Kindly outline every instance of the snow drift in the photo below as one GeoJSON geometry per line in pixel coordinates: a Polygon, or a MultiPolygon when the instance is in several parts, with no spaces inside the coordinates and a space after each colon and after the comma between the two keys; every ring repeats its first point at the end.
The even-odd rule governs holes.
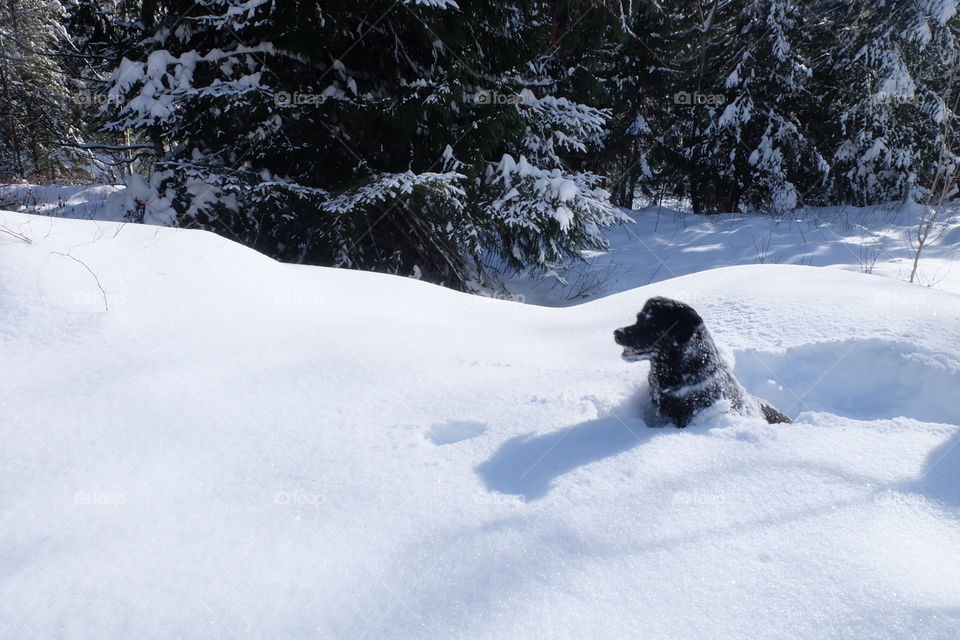
{"type": "Polygon", "coordinates": [[[556,310],[464,295],[416,281],[366,273],[283,265],[208,233],[0,213],[0,224],[32,242],[0,233],[0,354],[3,378],[0,412],[0,636],[7,638],[317,638],[522,638],[954,637],[960,619],[960,409],[955,401],[960,365],[960,296],[863,274],[799,266],[757,265],[719,269],[675,278],[578,306],[556,310]],[[643,420],[646,366],[623,363],[611,336],[654,294],[685,300],[699,311],[750,392],[770,400],[798,421],[790,426],[708,413],[686,430],[648,428],[643,420]]]}

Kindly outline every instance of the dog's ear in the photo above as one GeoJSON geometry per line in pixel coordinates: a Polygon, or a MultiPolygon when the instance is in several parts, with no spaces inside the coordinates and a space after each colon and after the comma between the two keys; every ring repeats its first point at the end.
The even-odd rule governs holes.
{"type": "Polygon", "coordinates": [[[683,303],[676,303],[675,324],[670,332],[678,344],[682,344],[690,340],[699,328],[704,324],[702,319],[696,311],[691,307],[683,303]]]}

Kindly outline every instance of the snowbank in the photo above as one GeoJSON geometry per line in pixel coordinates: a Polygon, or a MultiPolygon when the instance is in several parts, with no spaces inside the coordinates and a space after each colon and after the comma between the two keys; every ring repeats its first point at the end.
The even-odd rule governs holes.
{"type": "MultiPolygon", "coordinates": [[[[636,223],[615,227],[605,232],[610,242],[609,251],[585,252],[586,264],[575,263],[560,272],[565,284],[553,278],[534,278],[522,273],[507,282],[512,292],[525,302],[553,306],[569,306],[667,279],[720,267],[756,264],[791,264],[807,266],[825,266],[907,281],[914,257],[914,244],[921,207],[888,206],[812,208],[795,212],[782,219],[756,214],[729,214],[702,216],[654,206],[628,213],[636,223]]],[[[944,212],[921,255],[916,283],[922,286],[960,293],[960,268],[956,267],[960,254],[960,213],[944,212]]]]}
{"type": "Polygon", "coordinates": [[[124,193],[123,185],[94,184],[77,185],[0,184],[0,209],[10,209],[27,213],[77,219],[122,221],[123,212],[117,207],[108,207],[107,203],[111,195],[124,193]]]}
{"type": "Polygon", "coordinates": [[[0,232],[0,353],[4,387],[0,406],[0,637],[119,638],[525,638],[953,638],[960,620],[960,408],[954,401],[960,364],[960,295],[843,270],[766,264],[719,269],[664,281],[573,308],[545,308],[459,294],[410,279],[280,264],[209,233],[0,213],[0,224],[31,239],[31,244],[0,232]],[[771,426],[747,419],[708,415],[687,430],[645,427],[646,366],[623,363],[611,336],[653,295],[669,295],[695,304],[747,386],[798,419],[794,425],[771,426]]]}
{"type": "MultiPolygon", "coordinates": [[[[730,214],[703,216],[664,207],[650,207],[622,213],[635,222],[604,230],[610,244],[609,251],[584,251],[585,263],[575,262],[558,270],[562,280],[523,273],[505,277],[512,299],[547,306],[570,306],[675,277],[721,267],[755,264],[789,264],[829,267],[907,280],[912,266],[920,205],[893,204],[886,206],[805,208],[779,219],[763,214],[730,214]]],[[[121,222],[138,192],[148,187],[133,179],[134,190],[108,185],[47,186],[33,185],[0,185],[0,207],[31,214],[121,222]]],[[[916,283],[922,286],[960,293],[960,269],[956,268],[960,253],[960,214],[951,209],[944,212],[922,253],[916,283]]],[[[573,197],[574,184],[555,177],[540,184],[559,205],[552,215],[563,222],[568,211],[562,204],[573,197]]],[[[147,204],[144,221],[152,223],[170,219],[169,202],[163,199],[147,204]]],[[[502,162],[504,173],[530,177],[530,166],[525,161],[518,165],[509,155],[502,162]]]]}

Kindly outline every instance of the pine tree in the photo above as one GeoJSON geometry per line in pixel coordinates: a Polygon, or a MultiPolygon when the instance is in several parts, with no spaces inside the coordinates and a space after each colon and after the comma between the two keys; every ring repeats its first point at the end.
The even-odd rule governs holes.
{"type": "Polygon", "coordinates": [[[732,19],[733,38],[724,46],[721,95],[723,108],[710,111],[711,118],[698,149],[698,157],[713,168],[710,189],[717,194],[721,210],[758,209],[780,214],[793,210],[802,204],[804,194],[814,189],[825,177],[829,167],[808,132],[809,122],[805,116],[812,117],[822,105],[810,92],[808,84],[812,72],[808,58],[810,47],[805,26],[808,9],[788,0],[748,0],[732,19]]]}
{"type": "Polygon", "coordinates": [[[908,197],[921,198],[934,175],[942,149],[957,148],[944,142],[945,119],[956,117],[945,102],[946,85],[957,50],[955,0],[879,1],[794,3],[786,0],[720,0],[695,4],[667,0],[629,14],[621,10],[623,33],[627,34],[601,73],[611,81],[612,133],[607,139],[608,175],[626,172],[625,184],[616,194],[617,201],[626,205],[636,189],[648,196],[668,196],[689,202],[697,213],[757,208],[781,213],[804,204],[875,203],[908,197]]]}
{"type": "Polygon", "coordinates": [[[548,48],[550,17],[545,4],[521,2],[454,2],[447,0],[388,2],[277,3],[255,0],[203,0],[199,3],[170,1],[144,4],[144,22],[155,25],[117,67],[111,81],[110,100],[120,104],[109,127],[118,131],[131,129],[152,142],[158,157],[149,183],[136,184],[130,199],[144,219],[195,225],[215,230],[281,259],[419,275],[460,288],[476,287],[490,254],[512,268],[545,268],[585,247],[603,245],[601,228],[619,220],[597,175],[574,168],[569,159],[597,144],[608,114],[557,95],[540,57],[548,48]]]}
{"type": "Polygon", "coordinates": [[[107,121],[108,82],[113,70],[133,43],[144,36],[145,25],[141,20],[142,3],[138,0],[73,0],[67,4],[62,18],[64,38],[57,54],[70,78],[71,90],[83,140],[79,143],[65,142],[79,155],[83,155],[91,170],[101,178],[119,180],[129,174],[131,166],[143,168],[142,160],[148,156],[148,145],[132,137],[129,131],[104,131],[103,127],[107,121]]]}
{"type": "Polygon", "coordinates": [[[910,3],[892,0],[862,1],[852,3],[824,2],[822,15],[829,17],[819,38],[829,42],[833,54],[821,68],[818,83],[833,117],[824,120],[820,136],[829,147],[833,166],[828,200],[867,204],[899,199],[923,197],[924,185],[930,184],[942,147],[943,118],[954,117],[945,106],[943,99],[948,68],[957,48],[951,30],[956,28],[956,3],[952,0],[924,0],[910,3]]]}
{"type": "Polygon", "coordinates": [[[668,175],[673,164],[662,153],[668,143],[662,133],[670,127],[670,94],[673,81],[671,63],[664,62],[672,43],[673,32],[669,26],[671,2],[614,3],[607,11],[595,11],[587,20],[586,33],[593,35],[584,46],[582,63],[587,73],[597,77],[601,97],[600,102],[610,107],[612,114],[608,122],[597,167],[608,179],[612,193],[612,201],[621,207],[632,208],[637,189],[647,195],[669,180],[668,175]]]}
{"type": "Polygon", "coordinates": [[[36,177],[40,174],[54,175],[62,172],[72,159],[63,149],[63,142],[78,139],[73,94],[66,71],[56,54],[63,46],[63,35],[60,26],[63,8],[59,1],[39,0],[3,0],[0,4],[0,177],[36,177]]]}
{"type": "Polygon", "coordinates": [[[723,46],[730,37],[727,17],[735,3],[727,0],[698,4],[670,0],[662,2],[621,6],[619,24],[626,37],[614,58],[612,98],[615,109],[616,134],[610,136],[611,147],[623,166],[624,185],[620,193],[623,202],[631,201],[636,190],[650,198],[667,196],[690,201],[697,212],[714,210],[725,191],[717,191],[718,175],[725,168],[712,165],[712,158],[702,154],[708,129],[722,108],[714,99],[718,92],[723,46]]]}

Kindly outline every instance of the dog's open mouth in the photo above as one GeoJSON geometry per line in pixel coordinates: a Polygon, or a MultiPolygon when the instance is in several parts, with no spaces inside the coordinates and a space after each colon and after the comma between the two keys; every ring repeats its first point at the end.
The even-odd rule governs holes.
{"type": "Polygon", "coordinates": [[[622,353],[622,358],[626,361],[630,362],[640,360],[646,358],[649,352],[629,347],[625,347],[622,353]]]}

